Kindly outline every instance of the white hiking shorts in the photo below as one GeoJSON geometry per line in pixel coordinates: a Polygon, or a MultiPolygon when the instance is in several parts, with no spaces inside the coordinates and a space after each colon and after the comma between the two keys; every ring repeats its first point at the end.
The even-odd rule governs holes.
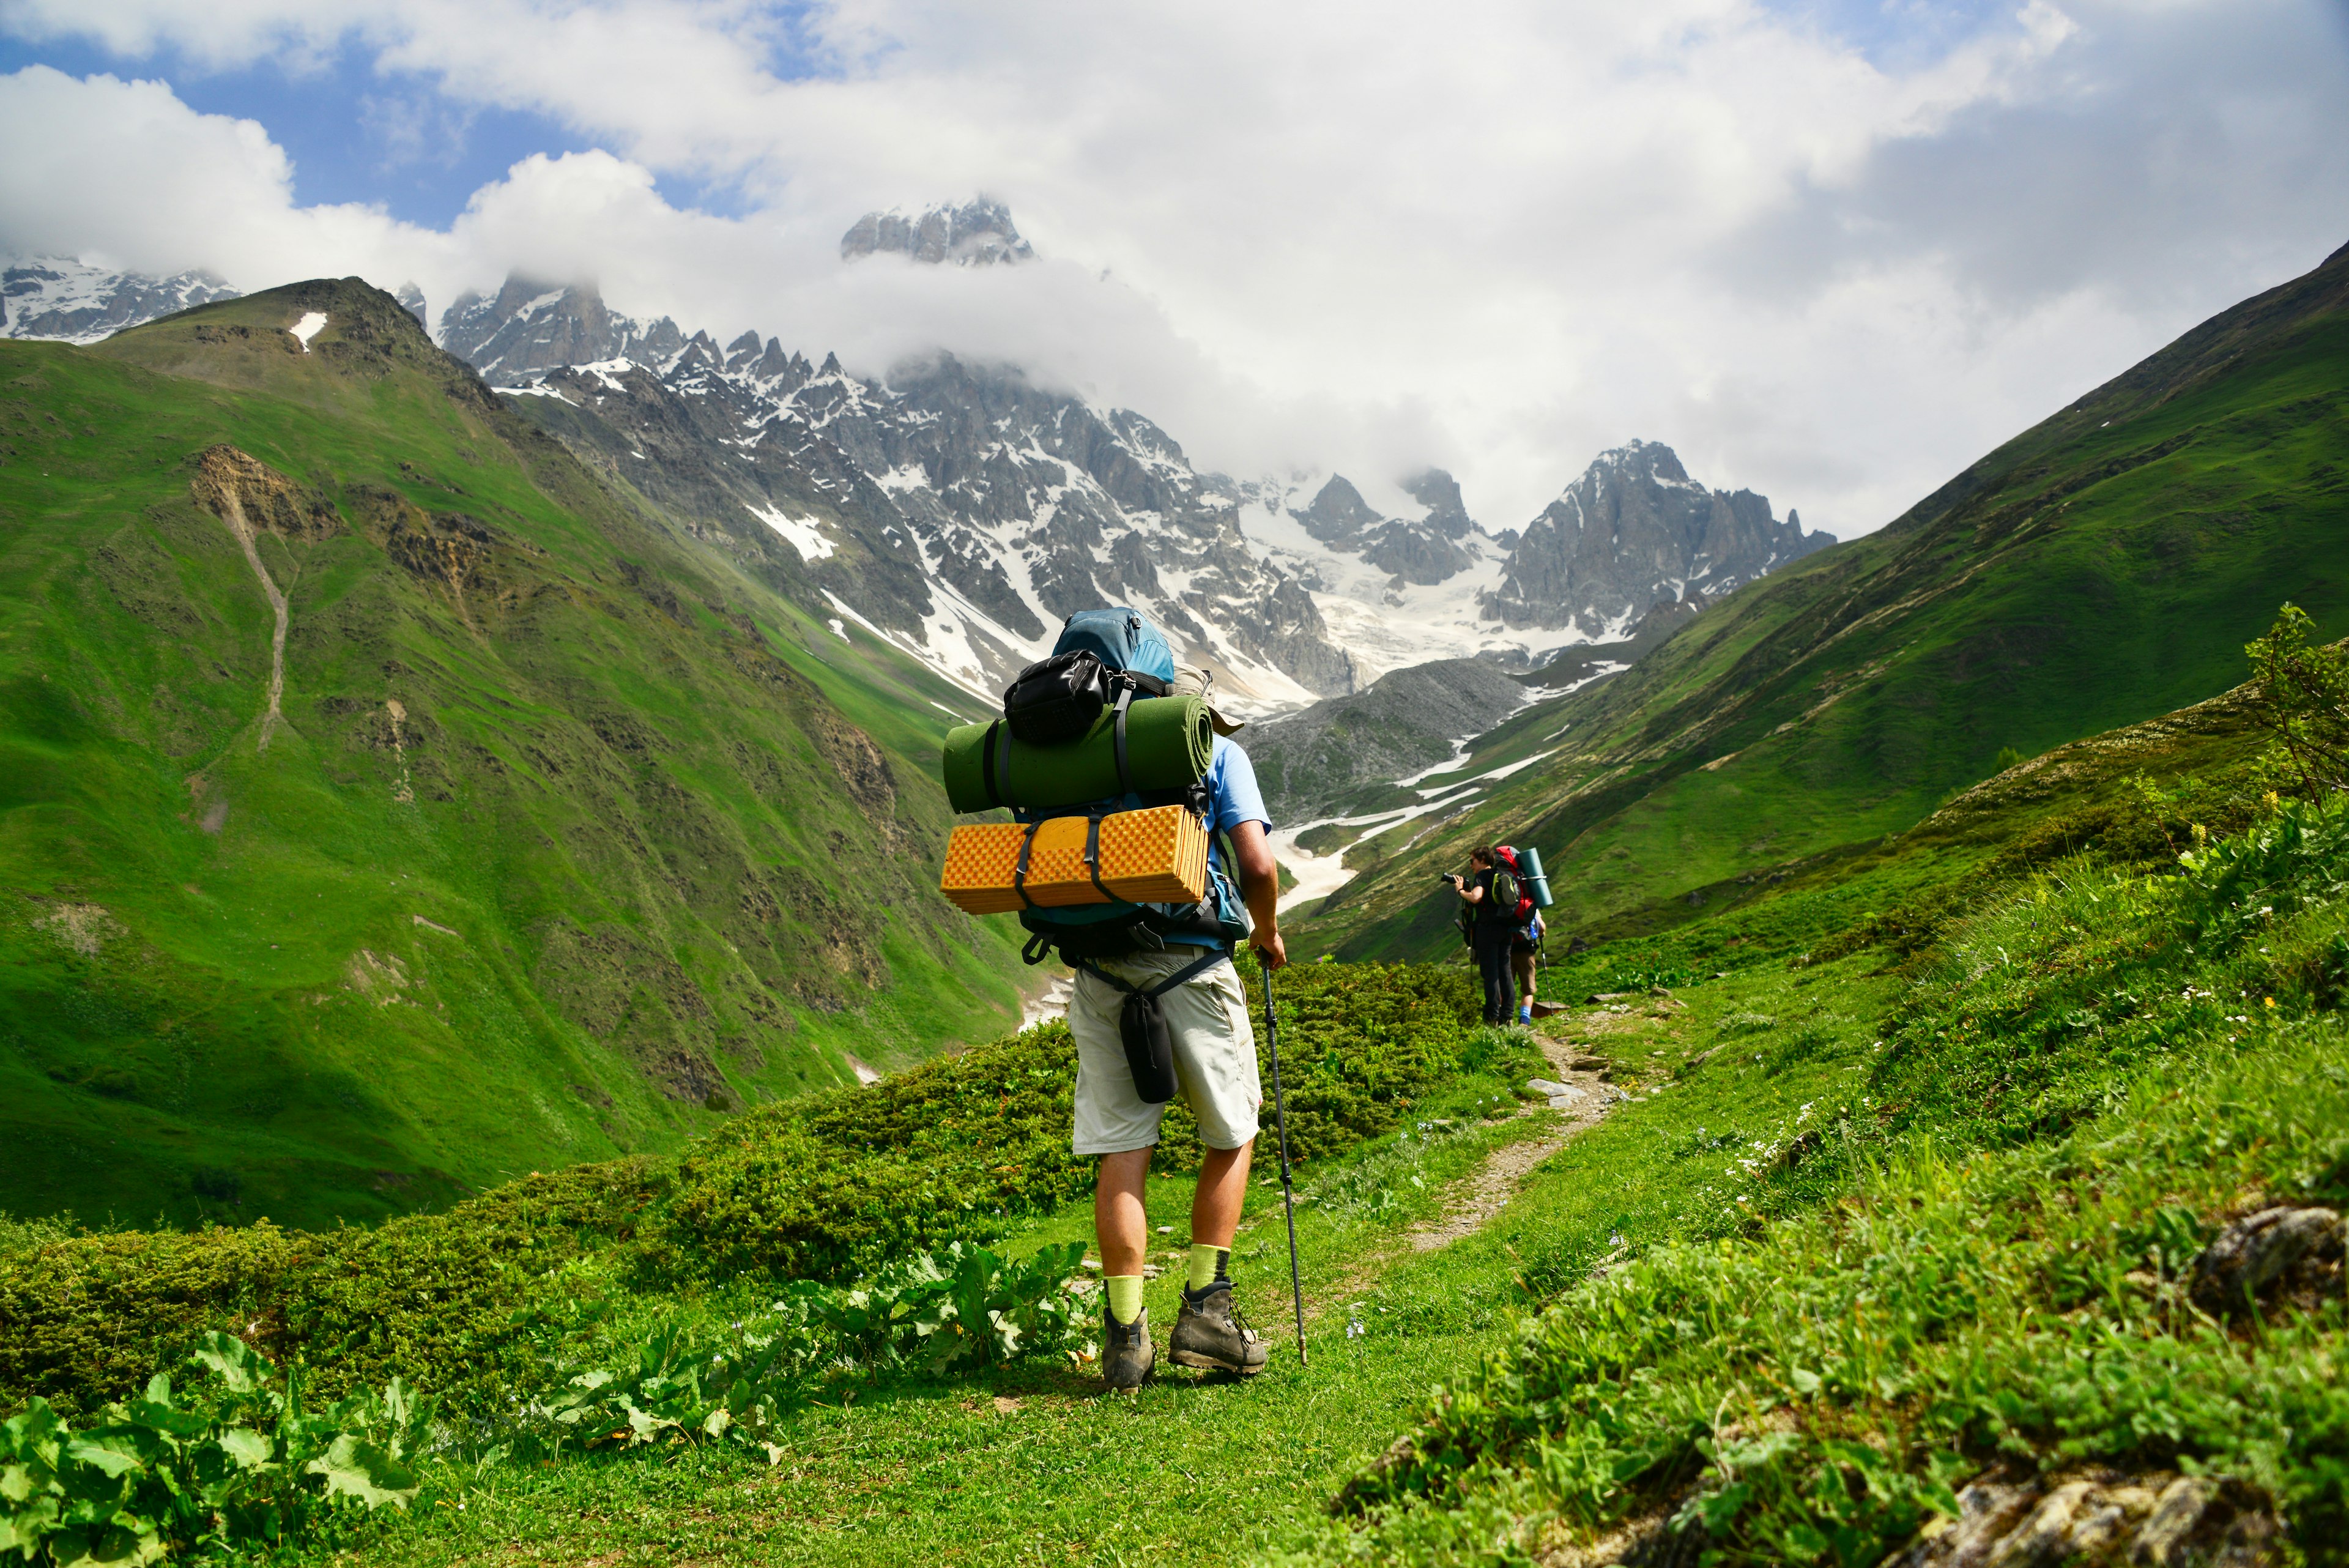
{"type": "MultiPolygon", "coordinates": [[[[1256,1137],[1262,1095],[1247,996],[1233,965],[1226,961],[1173,989],[1158,999],[1172,1036],[1177,1096],[1193,1111],[1203,1145],[1218,1149],[1238,1148],[1256,1137]]],[[[1152,1147],[1158,1142],[1164,1106],[1139,1099],[1121,1039],[1119,1022],[1125,993],[1080,968],[1068,1015],[1080,1059],[1074,1097],[1073,1153],[1091,1157],[1152,1147]]],[[[1152,986],[1205,955],[1200,949],[1181,946],[1119,960],[1093,961],[1103,970],[1136,986],[1152,986]]]]}

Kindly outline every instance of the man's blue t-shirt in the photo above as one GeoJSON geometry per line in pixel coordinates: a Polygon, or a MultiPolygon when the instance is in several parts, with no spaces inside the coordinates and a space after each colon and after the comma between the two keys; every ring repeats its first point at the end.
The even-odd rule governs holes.
{"type": "Polygon", "coordinates": [[[1222,835],[1246,821],[1259,821],[1269,832],[1271,825],[1251,761],[1243,748],[1219,734],[1214,740],[1210,766],[1206,776],[1209,793],[1208,824],[1211,833],[1222,835]]]}
{"type": "Polygon", "coordinates": [[[1219,734],[1214,741],[1210,766],[1206,776],[1209,796],[1207,825],[1210,831],[1210,872],[1221,887],[1216,889],[1216,905],[1245,923],[1236,868],[1223,865],[1221,836],[1244,822],[1260,822],[1268,832],[1271,826],[1251,761],[1243,748],[1219,734]]]}

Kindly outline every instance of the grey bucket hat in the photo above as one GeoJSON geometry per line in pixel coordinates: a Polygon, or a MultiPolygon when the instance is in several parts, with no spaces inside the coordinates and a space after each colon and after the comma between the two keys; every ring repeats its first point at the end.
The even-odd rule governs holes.
{"type": "Polygon", "coordinates": [[[1213,728],[1219,735],[1230,736],[1246,727],[1246,721],[1236,721],[1228,717],[1216,706],[1212,691],[1213,672],[1185,664],[1177,664],[1174,677],[1170,688],[1170,696],[1196,696],[1206,701],[1213,728]]]}

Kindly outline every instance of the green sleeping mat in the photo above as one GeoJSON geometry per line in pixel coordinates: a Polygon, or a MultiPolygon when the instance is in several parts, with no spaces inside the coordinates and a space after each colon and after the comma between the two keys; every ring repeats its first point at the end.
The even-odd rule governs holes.
{"type": "Polygon", "coordinates": [[[949,733],[944,746],[943,776],[952,808],[959,814],[1006,806],[1045,808],[1073,805],[1117,795],[1126,787],[1140,791],[1183,788],[1202,777],[1211,762],[1214,733],[1206,704],[1197,698],[1186,696],[1136,700],[1126,711],[1126,739],[1129,784],[1121,786],[1116,762],[1112,709],[1105,709],[1091,730],[1077,741],[1040,747],[1009,738],[1007,753],[1001,721],[959,726],[949,733]]]}

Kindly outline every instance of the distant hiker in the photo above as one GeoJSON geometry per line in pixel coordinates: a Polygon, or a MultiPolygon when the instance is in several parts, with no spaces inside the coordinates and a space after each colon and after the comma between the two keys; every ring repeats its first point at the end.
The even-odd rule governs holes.
{"type": "Polygon", "coordinates": [[[1545,933],[1545,924],[1537,908],[1529,920],[1520,929],[1511,946],[1511,961],[1517,994],[1517,1022],[1528,1024],[1532,1022],[1537,981],[1537,963],[1545,933]]]}
{"type": "Polygon", "coordinates": [[[1468,940],[1484,986],[1484,1023],[1503,1026],[1512,1022],[1516,1012],[1511,952],[1529,910],[1513,860],[1505,861],[1499,846],[1480,846],[1472,851],[1468,875],[1451,874],[1446,878],[1469,911],[1468,940]]]}
{"type": "Polygon", "coordinates": [[[1097,898],[1022,903],[1030,962],[1054,950],[1077,971],[1068,1017],[1077,1049],[1072,1151],[1099,1158],[1094,1220],[1105,1290],[1102,1371],[1111,1388],[1133,1388],[1152,1372],[1156,1357],[1142,1298],[1150,1238],[1144,1186],[1167,1100],[1179,1097],[1193,1112],[1205,1152],[1192,1204],[1186,1277],[1169,1351],[1176,1365],[1249,1376],[1264,1369],[1268,1346],[1237,1312],[1228,1270],[1263,1100],[1249,1002],[1231,959],[1245,942],[1272,969],[1285,965],[1268,813],[1247,753],[1227,737],[1239,728],[1207,703],[1209,678],[1175,666],[1165,637],[1136,612],[1121,607],[1071,616],[1050,659],[1028,670],[1006,694],[1005,728],[948,740],[948,785],[997,793],[1020,823],[1085,820],[1087,855],[1106,857],[1107,822],[1120,814],[1185,806],[1206,834],[1205,894],[1194,904],[1131,903],[1107,892],[1105,860],[1087,860],[1097,898]],[[1125,791],[1075,804],[1030,806],[1026,800],[1066,800],[1053,780],[1102,777],[1125,791]],[[1185,701],[1193,762],[1154,742],[1174,708],[1164,698],[1185,701]],[[1028,736],[1073,735],[1022,749],[1028,736]]]}

